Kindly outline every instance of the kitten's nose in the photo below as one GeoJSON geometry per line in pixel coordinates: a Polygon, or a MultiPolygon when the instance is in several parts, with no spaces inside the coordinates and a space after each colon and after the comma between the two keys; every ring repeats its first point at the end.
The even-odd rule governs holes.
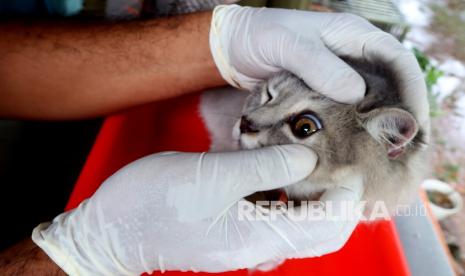
{"type": "Polygon", "coordinates": [[[248,133],[254,133],[259,132],[259,130],[253,127],[251,122],[250,121],[246,116],[242,116],[241,119],[240,126],[240,130],[241,134],[248,133]]]}

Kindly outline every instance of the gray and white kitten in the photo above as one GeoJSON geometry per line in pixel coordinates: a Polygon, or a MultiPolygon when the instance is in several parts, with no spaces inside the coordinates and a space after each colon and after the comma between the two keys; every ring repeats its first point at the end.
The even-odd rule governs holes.
{"type": "MultiPolygon", "coordinates": [[[[346,178],[359,174],[364,180],[364,199],[370,205],[379,200],[384,201],[388,207],[392,211],[398,203],[405,203],[418,186],[427,164],[424,140],[424,132],[406,106],[402,102],[395,74],[386,63],[378,62],[367,62],[344,58],[366,81],[366,95],[362,101],[353,105],[338,103],[316,92],[306,85],[302,80],[287,72],[279,73],[260,86],[243,101],[237,100],[237,96],[229,96],[223,90],[223,101],[230,104],[235,101],[243,104],[242,116],[233,127],[233,140],[223,139],[227,143],[239,142],[239,147],[243,149],[252,149],[270,145],[289,144],[295,143],[304,145],[314,150],[318,157],[318,162],[313,173],[303,181],[285,188],[289,199],[309,199],[328,188],[343,184],[346,178]]],[[[238,112],[225,109],[222,114],[238,112]]],[[[216,151],[222,147],[217,146],[216,151]]]]}

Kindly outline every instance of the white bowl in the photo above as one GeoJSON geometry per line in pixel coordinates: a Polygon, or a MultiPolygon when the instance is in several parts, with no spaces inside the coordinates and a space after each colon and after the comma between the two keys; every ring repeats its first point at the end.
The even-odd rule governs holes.
{"type": "Polygon", "coordinates": [[[463,200],[460,194],[456,191],[448,184],[444,182],[434,179],[426,179],[422,184],[423,189],[426,191],[434,191],[442,193],[447,195],[448,199],[450,200],[454,207],[452,208],[445,208],[435,204],[428,199],[431,210],[434,216],[439,220],[441,220],[451,215],[458,213],[462,207],[463,203],[463,200]]]}

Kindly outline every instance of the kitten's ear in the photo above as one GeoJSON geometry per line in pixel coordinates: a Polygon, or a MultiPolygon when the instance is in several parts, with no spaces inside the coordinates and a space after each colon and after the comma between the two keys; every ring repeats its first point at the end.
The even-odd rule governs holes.
{"type": "Polygon", "coordinates": [[[404,152],[405,148],[415,137],[418,131],[418,125],[414,117],[407,111],[397,108],[378,108],[367,113],[359,113],[359,116],[362,121],[363,125],[370,135],[380,143],[384,144],[387,149],[389,158],[395,158],[399,156],[404,152]]]}

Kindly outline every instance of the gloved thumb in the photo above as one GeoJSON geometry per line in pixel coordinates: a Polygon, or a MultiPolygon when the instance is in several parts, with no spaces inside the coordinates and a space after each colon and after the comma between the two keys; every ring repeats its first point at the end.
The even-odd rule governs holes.
{"type": "Polygon", "coordinates": [[[275,189],[290,185],[299,182],[309,175],[314,169],[318,159],[316,154],[309,148],[301,145],[280,145],[251,150],[232,152],[221,156],[221,161],[223,166],[236,175],[233,179],[235,183],[235,190],[242,196],[250,194],[259,191],[275,189]]]}
{"type": "MultiPolygon", "coordinates": [[[[257,149],[232,152],[208,153],[201,154],[197,159],[195,166],[195,181],[189,181],[190,185],[171,185],[167,198],[168,205],[176,208],[180,219],[195,220],[218,215],[242,198],[255,192],[280,188],[301,181],[313,171],[317,161],[317,156],[313,151],[303,145],[281,145],[257,149]],[[196,212],[190,212],[194,208],[196,212]]],[[[189,159],[189,155],[196,156],[196,154],[177,153],[173,155],[178,165],[189,159]]]]}
{"type": "Polygon", "coordinates": [[[280,145],[251,150],[238,151],[234,152],[210,154],[204,161],[204,170],[212,172],[208,167],[212,166],[217,166],[221,167],[222,174],[230,180],[229,186],[233,189],[231,192],[243,196],[259,191],[269,190],[283,187],[300,181],[309,175],[313,170],[317,161],[317,156],[310,148],[300,145],[280,145]]]}

